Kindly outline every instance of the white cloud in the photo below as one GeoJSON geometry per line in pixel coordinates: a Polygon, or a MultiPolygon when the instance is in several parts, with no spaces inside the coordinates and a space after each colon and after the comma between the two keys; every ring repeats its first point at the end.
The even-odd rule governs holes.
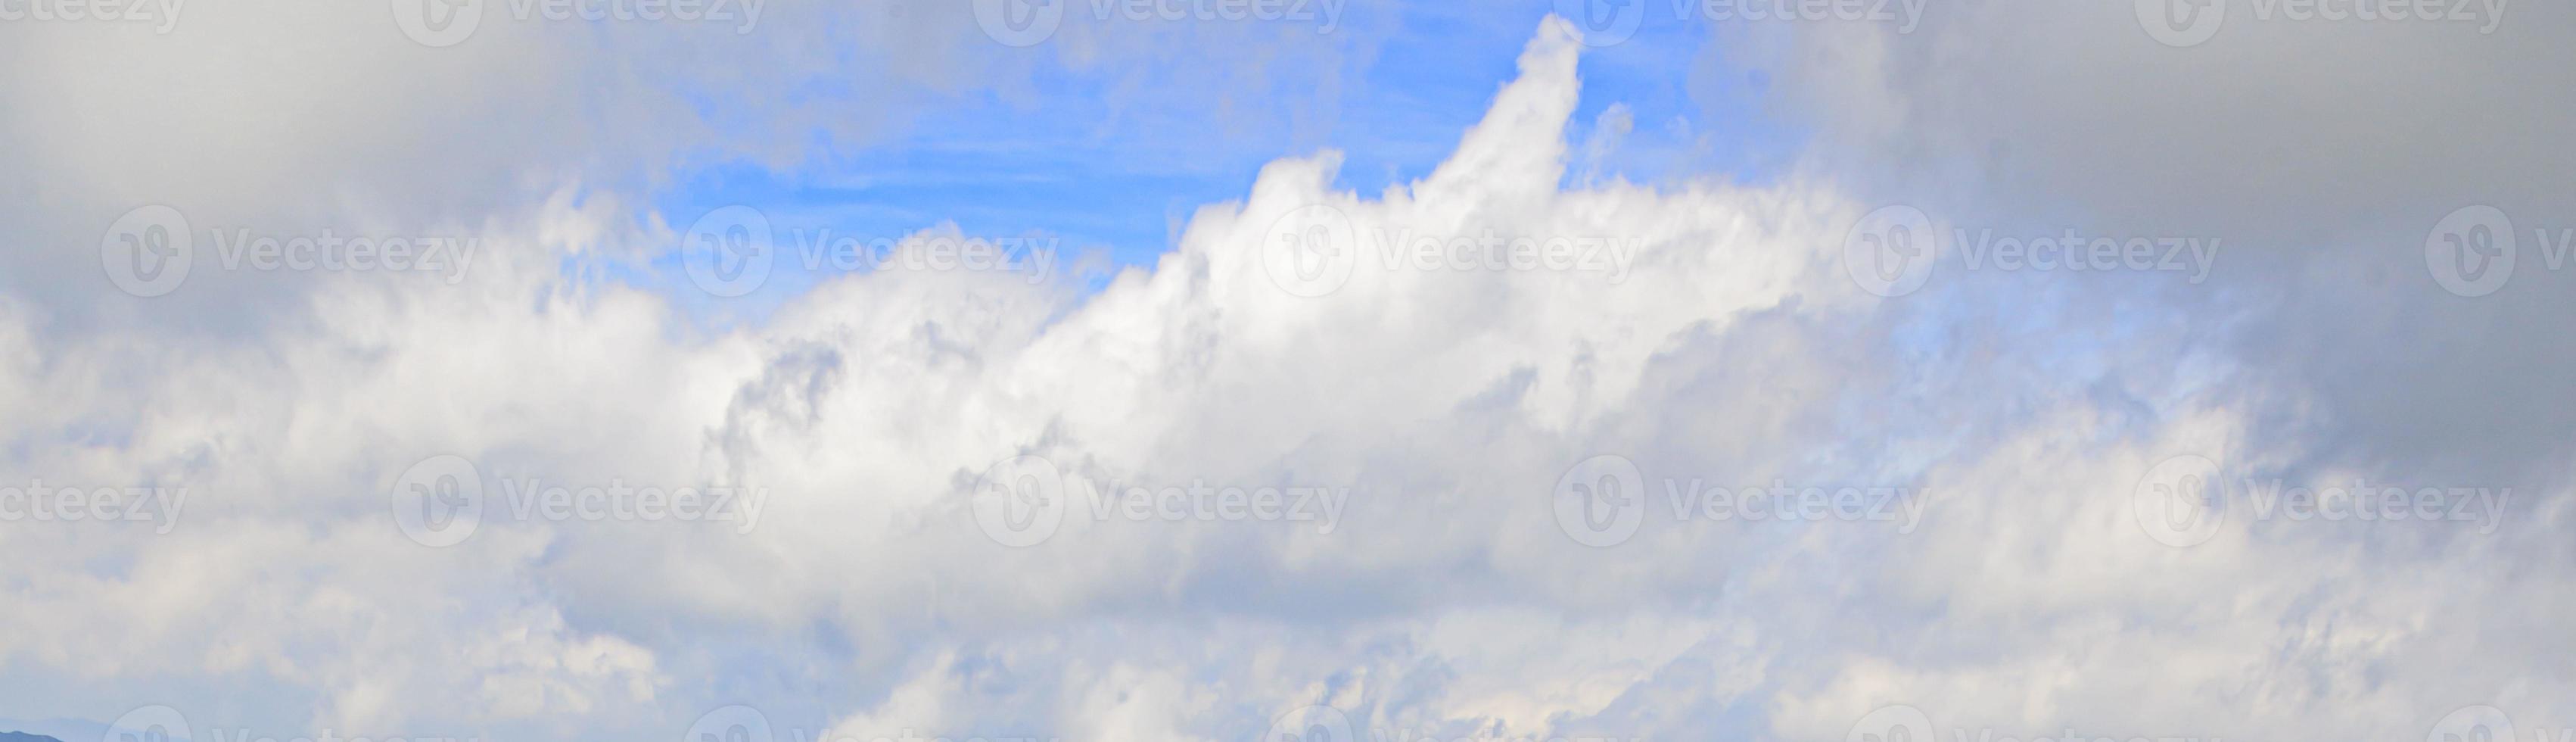
{"type": "MultiPolygon", "coordinates": [[[[2317,307],[2186,295],[2137,278],[1955,272],[1918,295],[1877,298],[1847,277],[1843,239],[1884,188],[1829,161],[1774,185],[1565,183],[1580,42],[1549,19],[1486,114],[1435,172],[1375,195],[1335,190],[1333,152],[1272,162],[1241,201],[1201,207],[1155,267],[1123,271],[1096,293],[1000,273],[892,271],[830,278],[754,325],[709,330],[656,293],[559,270],[569,256],[669,245],[613,186],[561,187],[539,206],[435,217],[487,241],[491,261],[456,285],[355,275],[316,281],[245,336],[190,340],[106,321],[86,332],[46,334],[51,302],[0,301],[0,486],[187,486],[191,505],[167,536],[102,523],[2,524],[0,669],[32,707],[101,720],[159,702],[201,724],[496,738],[670,735],[729,703],[761,707],[775,725],[848,734],[1244,739],[1300,706],[1333,705],[1362,729],[1397,734],[1833,739],[1885,704],[1918,706],[1943,730],[1991,728],[2000,734],[2413,739],[2458,706],[2496,703],[2526,726],[2568,723],[2562,573],[2565,480],[2501,476],[2528,504],[2491,537],[2443,525],[2236,521],[2189,549],[2159,544],[2134,520],[2132,490],[2157,461],[2185,452],[2312,482],[2409,474],[2275,417],[2351,403],[2247,343],[2317,307]],[[387,511],[388,492],[415,461],[463,455],[489,479],[533,477],[569,486],[762,487],[767,510],[749,534],[711,523],[517,519],[498,501],[463,545],[433,550],[406,540],[387,511]],[[978,527],[971,500],[987,466],[1018,455],[1042,456],[1071,476],[1147,486],[1347,486],[1350,509],[1329,534],[1301,522],[1095,519],[1082,503],[1038,546],[1005,549],[978,527]],[[1930,505],[1917,532],[1870,521],[1679,520],[1664,483],[1919,487],[1930,505]],[[1601,452],[1627,456],[1645,474],[1640,530],[1608,549],[1576,544],[1548,505],[1568,466],[1601,452]],[[1456,262],[1449,237],[1633,243],[1625,269],[1456,262]],[[1278,271],[1295,212],[1346,220],[1327,291],[1278,271]],[[1434,237],[1431,267],[1378,252],[1404,234],[1434,237]]],[[[1954,26],[1928,23],[1917,40],[1794,39],[1782,83],[1843,68],[1871,73],[1815,104],[1851,124],[1828,135],[1946,163],[1983,145],[1953,141],[1985,123],[1904,93],[1985,88],[1878,67],[1906,54],[1954,55],[1954,26]]],[[[233,151],[171,143],[159,154],[85,145],[12,157],[114,179],[127,155],[206,181],[182,188],[245,213],[279,207],[249,187],[299,181],[302,166],[266,162],[260,148],[308,153],[308,140],[277,130],[301,88],[258,100],[186,102],[233,151]]],[[[39,85],[0,92],[138,125],[131,100],[39,85]]],[[[504,152],[453,167],[424,191],[519,174],[504,152]]],[[[381,110],[325,127],[338,137],[411,115],[381,110]]],[[[2050,168],[2091,151],[2031,132],[2050,168]]],[[[2148,182],[2143,196],[2187,211],[2208,203],[2148,182]]],[[[508,65],[455,85],[514,90],[508,65]]],[[[100,180],[74,192],[109,201],[128,186],[100,180]]],[[[137,133],[47,131],[55,143],[137,133]]],[[[2318,156],[2313,178],[2364,166],[2318,156]]],[[[2016,169],[2055,187],[2071,175],[2016,169]]],[[[2413,474],[2458,483],[2463,468],[2413,474]]]]}

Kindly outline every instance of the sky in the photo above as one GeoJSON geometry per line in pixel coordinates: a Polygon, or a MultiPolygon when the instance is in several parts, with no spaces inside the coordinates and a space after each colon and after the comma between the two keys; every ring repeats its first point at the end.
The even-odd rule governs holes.
{"type": "Polygon", "coordinates": [[[0,606],[0,729],[90,740],[1371,740],[2556,740],[2576,730],[2576,568],[2571,243],[2576,7],[2510,3],[2031,2],[958,0],[361,0],[344,3],[0,0],[0,606]]]}

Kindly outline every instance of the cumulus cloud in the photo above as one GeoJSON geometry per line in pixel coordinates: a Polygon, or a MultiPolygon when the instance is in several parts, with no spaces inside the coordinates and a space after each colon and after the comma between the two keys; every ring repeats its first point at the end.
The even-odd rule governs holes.
{"type": "MultiPolygon", "coordinates": [[[[1001,272],[884,270],[829,278],[751,323],[708,327],[663,293],[567,268],[600,251],[661,255],[693,216],[655,214],[628,182],[537,175],[530,207],[504,198],[394,216],[480,239],[486,257],[453,283],[368,273],[303,279],[246,333],[198,337],[111,315],[63,332],[76,303],[28,283],[0,296],[0,487],[185,489],[187,506],[166,534],[120,522],[14,523],[0,533],[0,670],[26,711],[105,720],[160,703],[206,732],[596,739],[677,735],[748,706],[775,735],[1247,739],[1285,722],[1340,723],[1361,736],[1839,739],[1910,711],[1941,735],[2416,739],[2461,706],[2495,705],[2527,728],[2571,724],[2563,636],[2565,487],[2547,381],[2519,373],[2492,392],[2426,392],[2457,346],[2361,343],[2337,352],[2389,362],[2396,379],[2279,350],[2422,327],[2389,300],[2507,339],[2550,336],[2491,313],[2555,301],[2526,283],[2501,306],[2462,308],[2389,261],[2384,294],[2334,295],[2350,272],[2306,218],[2335,223],[2333,191],[2270,210],[2245,204],[2308,183],[2427,188],[2404,152],[2373,164],[2333,156],[2363,145],[2302,139],[2290,164],[2237,183],[2217,175],[2254,156],[2263,79],[2212,69],[2154,94],[2233,93],[2216,149],[2122,149],[2181,121],[2064,121],[2049,100],[2158,66],[2271,67],[2236,58],[2305,40],[2350,52],[2362,42],[2257,27],[2202,49],[2088,44],[2134,31],[2081,11],[1980,8],[1912,31],[1816,23],[1746,52],[1781,69],[1785,103],[1829,123],[1810,166],[1770,184],[1568,177],[1582,32],[1565,18],[1542,21],[1484,116],[1429,175],[1369,195],[1339,188],[1331,150],[1271,162],[1239,200],[1200,207],[1159,260],[1091,286],[1001,272]],[[1949,253],[1920,292],[1873,294],[1847,249],[1865,216],[1894,200],[1928,209],[1942,225],[2067,226],[2120,235],[2167,213],[2248,244],[2201,285],[2165,273],[2073,275],[1966,269],[1949,253]],[[2301,520],[2230,499],[2223,523],[2178,542],[2138,507],[2168,460],[2206,456],[2218,481],[2513,488],[2497,522],[2301,520]],[[2527,392],[2513,443],[2447,449],[2367,422],[2527,392]],[[548,488],[726,493],[697,516],[547,515],[548,488]],[[459,543],[433,548],[403,519],[442,486],[476,491],[483,511],[459,543]],[[1974,45],[1976,20],[2027,24],[2022,44],[1974,45]],[[442,456],[466,461],[469,482],[421,477],[442,456]],[[2107,56],[2089,65],[2044,64],[2049,48],[2107,56]]],[[[398,90],[324,128],[354,151],[415,161],[435,178],[362,184],[389,201],[529,176],[508,147],[447,158],[434,133],[478,119],[565,137],[515,143],[580,177],[625,157],[662,157],[722,128],[674,98],[614,96],[614,112],[562,91],[625,78],[611,52],[718,44],[610,33],[572,63],[443,68],[460,101],[398,90]],[[580,141],[576,123],[673,122],[580,141]]],[[[30,229],[72,235],[161,167],[201,215],[302,208],[261,193],[304,174],[263,154],[323,148],[277,118],[312,88],[258,88],[172,105],[202,125],[136,115],[151,90],[103,96],[38,75],[0,93],[132,127],[167,152],[32,148],[0,156],[100,180],[60,190],[81,216],[30,229]],[[193,145],[155,127],[214,126],[193,145]]],[[[563,30],[502,27],[487,41],[536,56],[560,53],[563,30]]],[[[2465,360],[2490,374],[2561,351],[2546,342],[2465,360]]],[[[357,54],[348,85],[406,65],[407,50],[357,54]]],[[[11,129],[77,145],[86,132],[22,113],[11,129]]],[[[2444,41],[2422,58],[2466,67],[2463,49],[2444,41]]],[[[2517,40],[2507,62],[2552,59],[2517,40]]],[[[222,54],[180,44],[164,63],[222,54]]],[[[2490,129],[2529,142],[2538,121],[2490,129]]]]}

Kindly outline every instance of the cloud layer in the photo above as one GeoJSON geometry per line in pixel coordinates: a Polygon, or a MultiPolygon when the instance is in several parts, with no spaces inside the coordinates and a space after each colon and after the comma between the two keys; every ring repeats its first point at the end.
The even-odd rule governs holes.
{"type": "Polygon", "coordinates": [[[1246,740],[1311,722],[1366,738],[1844,739],[1897,727],[1973,737],[2420,739],[2489,706],[2526,731],[2573,726],[2567,515],[2565,287],[2529,244],[2515,282],[2481,299],[2444,291],[2425,266],[2427,231],[2459,204],[2494,203],[2528,229],[2569,213],[2551,133],[2568,130],[2566,10],[2519,7],[2496,31],[2303,24],[2240,16],[2204,46],[2160,46],[2123,7],[1933,6],[1918,28],[1832,21],[1715,29],[1733,64],[1770,71],[1769,104],[1817,132],[1799,168],[1768,183],[1568,177],[1584,29],[1548,16],[1482,117],[1429,175],[1368,194],[1343,189],[1332,150],[1274,160],[1238,200],[1198,207],[1157,262],[1086,284],[999,271],[882,270],[827,278],[755,319],[713,324],[684,297],[618,277],[691,249],[693,219],[647,206],[662,169],[698,156],[792,163],[804,153],[770,135],[862,127],[849,105],[1013,85],[1042,69],[1151,58],[1077,25],[1040,62],[976,47],[966,17],[897,3],[808,18],[758,46],[688,30],[493,25],[476,54],[348,41],[315,30],[376,22],[376,6],[285,28],[252,11],[210,8],[168,38],[133,28],[13,26],[0,163],[18,165],[0,321],[0,489],[186,494],[172,521],[23,516],[0,526],[0,716],[110,720],[159,704],[208,735],[656,739],[755,718],[775,736],[1246,740]],[[474,239],[477,259],[457,276],[219,270],[206,228],[291,236],[323,229],[474,239]],[[2226,246],[2195,271],[2011,269],[1954,237],[1974,233],[2218,239],[2226,246]],[[96,266],[99,227],[145,203],[175,203],[199,233],[187,292],[146,300],[115,292],[96,266]],[[1925,279],[1905,292],[1874,283],[1890,204],[1924,214],[1925,279]],[[877,76],[815,48],[854,28],[877,76]],[[327,57],[339,72],[265,86],[259,74],[327,57]],[[2226,505],[2166,521],[2174,485],[2226,505]],[[436,528],[446,497],[480,506],[467,532],[436,528]],[[702,65],[655,53],[748,56],[702,65]]]}

